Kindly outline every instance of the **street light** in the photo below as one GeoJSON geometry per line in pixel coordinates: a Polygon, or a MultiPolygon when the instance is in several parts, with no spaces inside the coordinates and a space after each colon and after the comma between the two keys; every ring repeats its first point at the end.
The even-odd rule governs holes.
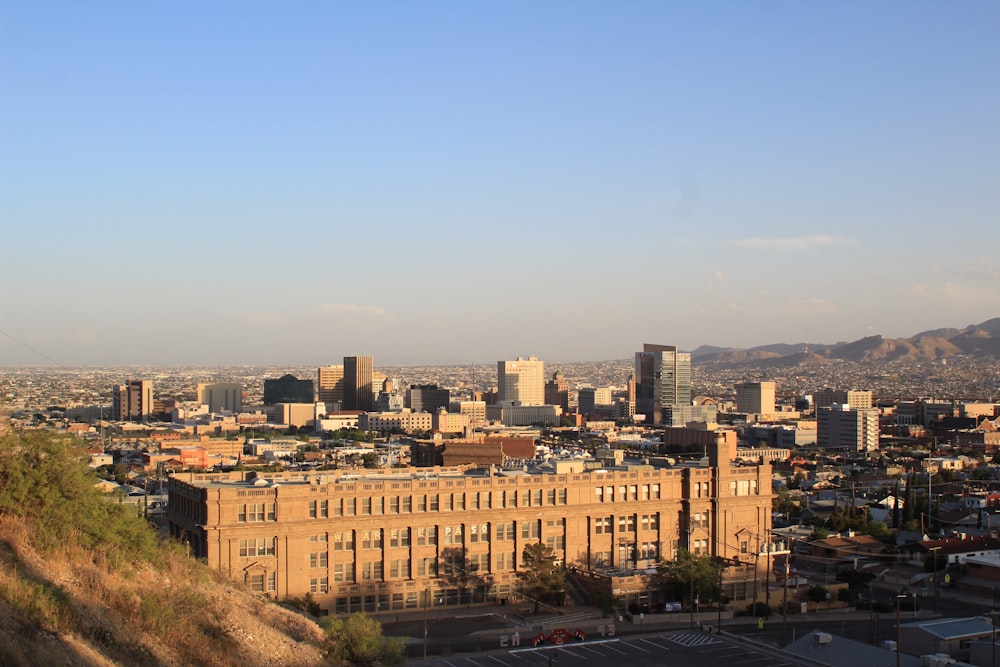
{"type": "Polygon", "coordinates": [[[900,653],[900,610],[901,600],[908,598],[908,594],[904,592],[896,595],[896,644],[895,648],[896,652],[896,667],[900,667],[901,662],[900,653]]]}

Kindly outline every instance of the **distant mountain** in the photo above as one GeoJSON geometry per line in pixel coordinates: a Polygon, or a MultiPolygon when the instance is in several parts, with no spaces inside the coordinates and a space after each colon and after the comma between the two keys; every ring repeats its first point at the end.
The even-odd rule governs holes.
{"type": "Polygon", "coordinates": [[[970,325],[962,329],[944,328],[925,331],[908,338],[887,338],[880,335],[869,336],[852,342],[841,342],[834,344],[771,344],[745,349],[702,346],[692,352],[692,361],[705,364],[730,364],[753,363],[776,367],[784,367],[805,364],[828,363],[835,360],[858,362],[937,360],[962,355],[981,357],[1000,357],[1000,318],[994,318],[977,325],[970,325]]]}

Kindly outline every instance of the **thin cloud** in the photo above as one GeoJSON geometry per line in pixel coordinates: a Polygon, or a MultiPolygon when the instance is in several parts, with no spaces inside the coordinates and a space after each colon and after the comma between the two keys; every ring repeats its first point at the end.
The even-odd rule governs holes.
{"type": "Polygon", "coordinates": [[[331,315],[366,315],[381,318],[388,317],[385,309],[379,306],[367,305],[362,305],[350,303],[333,303],[331,304],[321,304],[316,308],[320,314],[331,315]]]}
{"type": "Polygon", "coordinates": [[[832,315],[837,313],[839,309],[836,305],[822,298],[814,297],[815,298],[797,299],[792,299],[789,305],[789,310],[796,315],[832,315]]]}
{"type": "Polygon", "coordinates": [[[790,252],[807,250],[820,247],[841,246],[857,246],[861,243],[855,239],[844,237],[837,237],[826,235],[812,235],[810,236],[775,238],[762,238],[758,237],[733,240],[730,245],[761,250],[770,250],[780,252],[790,252]]]}

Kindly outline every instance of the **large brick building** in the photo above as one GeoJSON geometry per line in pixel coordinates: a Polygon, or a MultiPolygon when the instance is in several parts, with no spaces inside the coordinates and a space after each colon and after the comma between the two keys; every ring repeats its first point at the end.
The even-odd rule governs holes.
{"type": "Polygon", "coordinates": [[[566,566],[585,571],[640,572],[671,558],[681,549],[742,562],[743,588],[730,584],[733,600],[746,599],[747,563],[755,563],[760,543],[771,527],[771,466],[719,463],[716,448],[708,466],[658,468],[648,465],[619,466],[562,474],[462,467],[318,473],[280,473],[178,474],[169,480],[171,534],[189,541],[195,554],[213,567],[263,593],[282,599],[311,593],[326,610],[337,613],[406,609],[511,599],[516,589],[516,573],[525,544],[539,541],[552,547],[566,566]]]}

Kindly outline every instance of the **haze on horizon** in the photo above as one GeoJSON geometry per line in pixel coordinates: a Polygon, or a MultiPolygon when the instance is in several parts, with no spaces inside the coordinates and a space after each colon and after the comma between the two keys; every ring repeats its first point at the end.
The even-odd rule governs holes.
{"type": "Polygon", "coordinates": [[[871,333],[900,338],[928,329],[976,324],[999,314],[1000,108],[1000,4],[989,2],[624,2],[465,3],[456,1],[333,3],[306,0],[299,3],[2,3],[0,17],[0,364],[324,364],[352,354],[373,354],[377,364],[466,363],[533,355],[552,362],[627,358],[645,342],[742,347],[779,342],[855,340],[871,333]]]}

